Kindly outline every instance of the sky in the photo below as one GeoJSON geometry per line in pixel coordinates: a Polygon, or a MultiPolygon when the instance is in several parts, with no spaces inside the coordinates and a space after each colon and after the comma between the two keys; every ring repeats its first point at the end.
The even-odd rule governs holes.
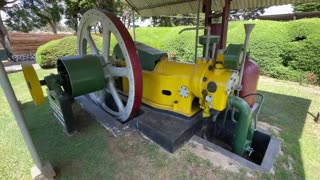
{"type": "MultiPolygon", "coordinates": [[[[292,5],[288,4],[290,5],[273,6],[270,7],[266,9],[265,13],[262,15],[267,15],[282,14],[291,13],[293,12],[293,8],[292,5]]],[[[140,21],[136,23],[138,25],[142,27],[148,26],[150,24],[150,20],[147,20],[143,22],[140,21]]],[[[6,14],[2,11],[1,10],[1,14],[4,19],[6,16],[6,14]]],[[[63,18],[62,22],[66,21],[63,18]]]]}
{"type": "MultiPolygon", "coordinates": [[[[291,4],[287,5],[275,6],[272,6],[266,9],[264,14],[262,15],[267,15],[284,14],[291,13],[293,12],[293,8],[291,4]]],[[[135,24],[139,25],[141,27],[145,27],[151,24],[150,20],[149,19],[145,19],[147,20],[141,22],[140,20],[135,24]]]]}
{"type": "Polygon", "coordinates": [[[267,15],[282,14],[292,13],[293,12],[293,8],[292,5],[288,4],[290,5],[273,6],[270,7],[266,9],[265,13],[262,15],[267,15]]]}

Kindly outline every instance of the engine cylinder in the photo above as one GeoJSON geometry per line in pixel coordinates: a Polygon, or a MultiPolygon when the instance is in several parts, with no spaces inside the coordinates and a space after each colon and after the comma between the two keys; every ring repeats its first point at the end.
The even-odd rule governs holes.
{"type": "Polygon", "coordinates": [[[240,97],[244,99],[249,105],[251,107],[254,105],[255,101],[255,96],[249,96],[244,98],[244,96],[249,95],[247,94],[252,94],[256,93],[257,89],[258,79],[259,81],[260,68],[258,64],[254,61],[250,59],[247,59],[245,63],[242,82],[242,89],[240,92],[240,97]]]}

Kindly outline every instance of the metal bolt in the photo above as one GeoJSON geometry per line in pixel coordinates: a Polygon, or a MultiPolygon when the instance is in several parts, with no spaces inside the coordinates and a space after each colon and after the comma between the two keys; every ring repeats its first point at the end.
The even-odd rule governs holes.
{"type": "Polygon", "coordinates": [[[211,65],[209,67],[208,65],[208,70],[211,71],[215,68],[211,65]]]}
{"type": "Polygon", "coordinates": [[[206,82],[207,81],[207,77],[203,77],[203,82],[206,82]]]}

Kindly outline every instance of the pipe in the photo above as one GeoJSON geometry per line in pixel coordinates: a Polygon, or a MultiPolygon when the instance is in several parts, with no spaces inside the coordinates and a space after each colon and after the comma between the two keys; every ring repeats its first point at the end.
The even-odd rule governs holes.
{"type": "Polygon", "coordinates": [[[254,128],[256,131],[257,127],[258,117],[261,110],[261,108],[264,102],[264,95],[259,93],[255,93],[251,94],[248,94],[242,97],[242,99],[244,99],[249,96],[260,96],[260,102],[256,113],[254,117],[254,123],[255,121],[254,125],[254,128]]]}
{"type": "Polygon", "coordinates": [[[197,59],[198,49],[198,43],[199,39],[198,38],[199,34],[199,30],[200,14],[200,0],[198,0],[197,15],[197,17],[196,22],[197,20],[196,28],[196,32],[195,47],[195,57],[194,61],[195,63],[197,59]]]}
{"type": "Polygon", "coordinates": [[[133,40],[136,41],[136,37],[135,26],[135,12],[133,8],[132,10],[133,24],[133,40]]]}
{"type": "Polygon", "coordinates": [[[34,162],[38,169],[43,169],[43,165],[34,145],[31,137],[26,126],[24,117],[20,107],[17,101],[17,99],[14,92],[7,75],[2,62],[0,60],[0,83],[5,94],[8,102],[11,108],[13,114],[17,122],[18,126],[26,144],[29,151],[34,161],[34,162]]]}
{"type": "Polygon", "coordinates": [[[237,122],[236,128],[233,141],[232,150],[235,153],[241,156],[243,155],[246,149],[247,141],[247,140],[251,141],[252,139],[252,133],[249,132],[251,124],[252,114],[251,110],[248,104],[244,100],[237,96],[230,95],[227,102],[229,106],[237,108],[239,111],[239,118],[237,122]]]}
{"type": "Polygon", "coordinates": [[[205,55],[205,59],[207,60],[211,59],[209,57],[209,51],[210,39],[210,35],[211,27],[210,26],[206,26],[205,29],[207,29],[206,38],[206,44],[205,55]]]}
{"type": "Polygon", "coordinates": [[[237,96],[239,96],[240,91],[242,88],[242,82],[244,70],[245,63],[247,55],[249,45],[249,41],[250,35],[255,25],[256,24],[244,24],[245,32],[245,37],[244,48],[244,52],[241,63],[241,67],[239,81],[239,90],[237,92],[237,96]]]}
{"type": "MultiPolygon", "coordinates": [[[[197,30],[197,27],[192,27],[188,28],[184,28],[177,33],[180,34],[184,32],[185,31],[193,30],[197,30]]],[[[198,29],[203,29],[206,27],[200,26],[202,27],[198,27],[198,29]]]]}
{"type": "Polygon", "coordinates": [[[221,49],[225,49],[226,47],[227,35],[228,31],[228,27],[230,11],[231,1],[233,0],[225,0],[225,5],[223,9],[222,20],[222,28],[220,38],[221,38],[220,41],[218,48],[221,49]]]}

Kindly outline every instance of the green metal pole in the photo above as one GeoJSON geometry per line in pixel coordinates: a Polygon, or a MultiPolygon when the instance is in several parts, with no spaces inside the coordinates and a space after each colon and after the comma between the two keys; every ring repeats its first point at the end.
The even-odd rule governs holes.
{"type": "Polygon", "coordinates": [[[252,113],[250,108],[248,104],[242,99],[236,96],[230,95],[228,99],[228,105],[234,107],[238,109],[240,113],[235,132],[233,141],[232,150],[235,153],[241,156],[244,154],[246,148],[247,140],[252,140],[252,132],[250,132],[249,133],[252,120],[252,113]]]}

